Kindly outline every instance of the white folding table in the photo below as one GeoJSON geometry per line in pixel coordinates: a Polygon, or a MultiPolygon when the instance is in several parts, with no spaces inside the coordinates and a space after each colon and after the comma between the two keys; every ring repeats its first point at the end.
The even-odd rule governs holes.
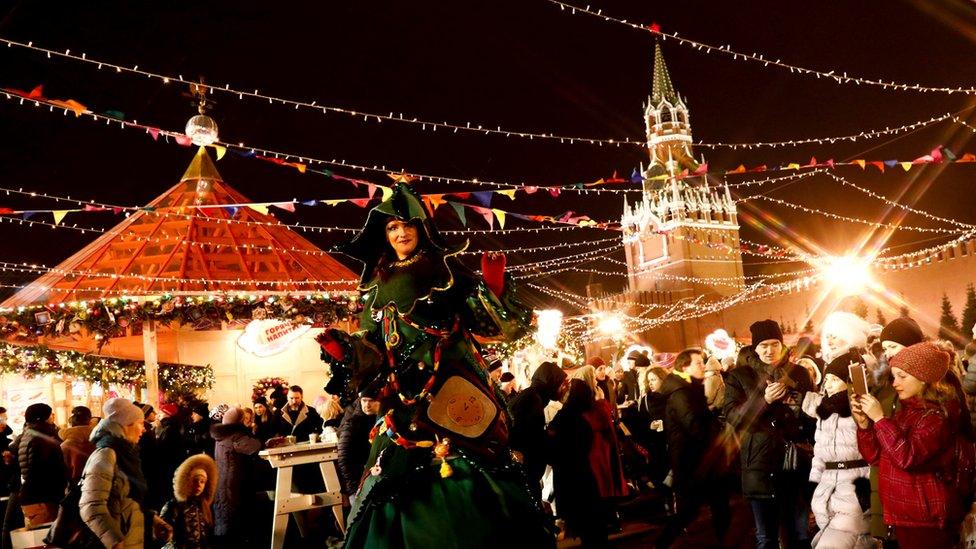
{"type": "Polygon", "coordinates": [[[335,463],[338,457],[336,441],[312,443],[306,442],[263,450],[258,454],[262,458],[268,460],[271,466],[277,470],[274,503],[272,549],[283,549],[289,515],[296,512],[325,507],[331,507],[340,529],[345,533],[340,486],[335,463]],[[318,494],[300,494],[292,492],[293,468],[298,465],[311,464],[318,463],[325,486],[326,491],[318,494]]]}

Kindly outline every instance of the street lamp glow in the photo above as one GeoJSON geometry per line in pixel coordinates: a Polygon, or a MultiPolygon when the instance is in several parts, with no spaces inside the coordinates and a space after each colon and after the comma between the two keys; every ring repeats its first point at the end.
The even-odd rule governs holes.
{"type": "Polygon", "coordinates": [[[610,315],[605,315],[600,318],[597,325],[597,330],[602,334],[609,337],[618,338],[622,336],[624,332],[623,320],[619,314],[608,314],[610,315]]]}
{"type": "Polygon", "coordinates": [[[558,310],[541,310],[536,311],[537,319],[537,324],[536,341],[545,348],[552,349],[556,347],[559,334],[560,335],[563,316],[562,312],[558,310]]]}
{"type": "Polygon", "coordinates": [[[846,295],[860,294],[868,287],[872,280],[870,264],[868,259],[855,256],[843,256],[829,259],[821,268],[825,279],[832,288],[846,295]]]}

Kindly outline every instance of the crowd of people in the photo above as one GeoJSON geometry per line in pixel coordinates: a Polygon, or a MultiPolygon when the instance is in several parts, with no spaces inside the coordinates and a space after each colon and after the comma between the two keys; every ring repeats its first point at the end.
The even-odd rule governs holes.
{"type": "MultiPolygon", "coordinates": [[[[0,470],[0,491],[9,497],[3,524],[3,548],[11,547],[11,531],[54,522],[48,541],[54,546],[85,546],[85,541],[106,547],[161,547],[202,549],[212,547],[241,547],[267,545],[271,523],[255,511],[269,506],[267,492],[274,489],[274,474],[269,464],[256,456],[261,449],[291,442],[287,436],[300,443],[331,428],[343,432],[356,422],[355,414],[323,419],[315,409],[304,403],[302,387],[290,386],[286,399],[273,405],[264,397],[256,398],[249,408],[221,405],[212,410],[205,401],[161,404],[159,414],[152,406],[117,397],[106,400],[98,418],[85,405],[72,408],[67,427],[57,427],[53,407],[39,402],[26,408],[24,430],[12,440],[5,409],[0,408],[0,449],[4,458],[0,470]],[[77,515],[72,522],[71,507],[77,515]]],[[[324,490],[317,467],[296,470],[296,487],[308,494],[324,490]]],[[[355,458],[360,469],[365,462],[361,446],[369,447],[364,434],[355,458]]],[[[350,463],[354,445],[346,444],[342,463],[350,463]]],[[[338,533],[338,525],[328,525],[325,532],[338,533]]]]}
{"type": "Polygon", "coordinates": [[[953,547],[962,541],[961,527],[973,503],[976,463],[972,427],[976,389],[976,340],[960,352],[950,342],[928,339],[913,319],[903,316],[883,326],[872,325],[852,313],[838,311],[827,316],[819,332],[787,346],[779,324],[771,319],[751,324],[751,343],[721,359],[700,348],[689,348],[675,355],[631,353],[624,364],[608,365],[596,356],[574,372],[544,362],[535,371],[530,384],[511,401],[513,447],[521,452],[531,485],[545,486],[550,470],[552,491],[542,491],[555,516],[563,523],[563,535],[579,537],[585,547],[602,547],[617,524],[615,505],[649,489],[664,495],[664,524],[655,544],[666,548],[676,541],[707,505],[716,540],[722,545],[739,546],[743,540],[730,538],[730,502],[741,495],[753,515],[756,547],[866,548],[871,547],[953,547]]]}

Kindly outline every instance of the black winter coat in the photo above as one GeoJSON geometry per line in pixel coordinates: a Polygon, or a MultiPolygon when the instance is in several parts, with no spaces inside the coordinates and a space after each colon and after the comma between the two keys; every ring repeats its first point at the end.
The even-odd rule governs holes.
{"type": "Polygon", "coordinates": [[[546,468],[545,408],[551,400],[559,400],[559,389],[568,375],[553,363],[543,363],[534,372],[530,387],[520,392],[510,407],[512,418],[509,440],[512,448],[522,453],[524,467],[533,490],[541,480],[546,468]]]}
{"type": "Polygon", "coordinates": [[[351,495],[357,492],[371,448],[369,434],[377,419],[375,416],[365,414],[358,401],[347,406],[338,429],[337,451],[338,455],[337,464],[344,494],[351,495]]]}
{"type": "Polygon", "coordinates": [[[57,435],[57,427],[47,423],[35,423],[26,425],[20,436],[8,447],[17,457],[18,471],[14,476],[23,478],[20,488],[20,505],[41,503],[59,503],[64,496],[68,478],[68,474],[60,445],[62,441],[57,435]]]}
{"type": "Polygon", "coordinates": [[[288,404],[277,412],[275,418],[275,428],[277,436],[295,436],[297,442],[308,441],[310,433],[322,433],[323,429],[323,420],[316,410],[303,402],[295,421],[293,422],[288,412],[288,404]]]}
{"type": "Polygon", "coordinates": [[[215,536],[237,535],[250,529],[241,520],[247,517],[246,510],[249,503],[245,496],[254,492],[254,457],[261,448],[261,442],[251,436],[250,430],[242,424],[217,424],[212,426],[211,432],[215,443],[215,458],[218,468],[218,482],[214,505],[215,536]]]}
{"type": "Polygon", "coordinates": [[[740,438],[743,495],[748,498],[771,498],[776,496],[778,482],[782,480],[800,482],[806,479],[783,479],[783,463],[787,442],[812,444],[815,422],[806,419],[800,410],[803,396],[807,391],[816,391],[808,374],[802,367],[789,363],[786,357],[775,367],[764,364],[751,348],[743,348],[746,358],[727,376],[724,409],[727,422],[735,428],[740,438]],[[768,381],[778,381],[785,373],[795,386],[789,389],[787,395],[771,404],[765,403],[764,392],[768,381]]]}
{"type": "Polygon", "coordinates": [[[673,485],[676,490],[691,485],[694,480],[707,481],[717,471],[703,460],[713,444],[718,433],[717,421],[708,409],[702,381],[693,379],[689,382],[675,374],[671,374],[664,381],[661,387],[661,393],[666,399],[664,425],[673,477],[673,485]]]}
{"type": "MultiPolygon", "coordinates": [[[[593,442],[594,434],[589,422],[583,417],[586,411],[584,402],[569,402],[556,414],[548,428],[548,452],[553,469],[553,487],[557,512],[566,522],[567,529],[570,534],[576,534],[585,527],[585,521],[601,520],[600,514],[594,514],[594,509],[598,508],[601,501],[599,487],[589,460],[589,452],[593,442]]],[[[573,383],[585,383],[580,380],[573,380],[573,383]]]]}
{"type": "Polygon", "coordinates": [[[189,442],[189,455],[204,453],[214,457],[214,446],[215,442],[211,434],[211,427],[213,424],[210,418],[204,417],[199,421],[190,423],[185,430],[185,435],[189,442]]]}

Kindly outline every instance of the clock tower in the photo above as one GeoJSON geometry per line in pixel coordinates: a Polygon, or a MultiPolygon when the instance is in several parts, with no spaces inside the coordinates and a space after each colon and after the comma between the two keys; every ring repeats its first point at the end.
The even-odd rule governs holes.
{"type": "Polygon", "coordinates": [[[653,292],[655,296],[650,301],[668,303],[701,295],[725,296],[738,293],[744,285],[736,205],[725,185],[709,185],[704,160],[700,164],[693,156],[689,111],[685,101],[674,89],[659,44],[655,48],[652,92],[644,108],[649,165],[640,169],[644,179],[642,199],[633,205],[625,199],[621,223],[628,270],[629,290],[633,292],[653,292]]]}

